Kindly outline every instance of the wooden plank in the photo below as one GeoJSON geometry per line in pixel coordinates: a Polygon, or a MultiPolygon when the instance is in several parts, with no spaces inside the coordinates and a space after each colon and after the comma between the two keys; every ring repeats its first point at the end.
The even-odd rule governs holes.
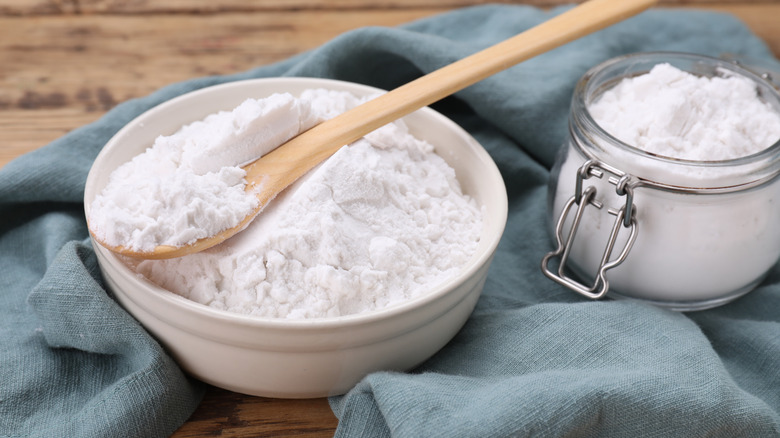
{"type": "Polygon", "coordinates": [[[103,113],[99,112],[87,112],[77,108],[63,108],[53,109],[44,108],[32,110],[0,110],[0,168],[6,164],[14,158],[43,146],[76,128],[94,121],[103,113]]]}
{"type": "MultiPolygon", "coordinates": [[[[216,14],[79,15],[19,17],[0,17],[0,124],[3,140],[0,144],[0,167],[19,154],[44,145],[72,129],[94,120],[119,102],[148,94],[164,85],[195,77],[216,74],[229,74],[272,63],[317,46],[348,30],[365,25],[392,26],[445,11],[445,9],[403,9],[401,10],[301,11],[216,14]]],[[[780,16],[780,3],[769,5],[721,5],[712,9],[730,12],[741,18],[761,37],[767,41],[776,54],[780,54],[780,30],[775,17],[780,16]]]]}
{"type": "MultiPolygon", "coordinates": [[[[454,8],[477,4],[498,3],[519,3],[543,7],[548,7],[564,4],[579,3],[583,0],[452,0],[381,0],[373,2],[362,0],[254,0],[250,1],[234,0],[215,2],[211,0],[172,0],[161,2],[150,0],[79,0],[79,10],[88,13],[140,13],[165,11],[188,12],[218,12],[242,10],[247,11],[294,10],[314,9],[319,10],[347,10],[351,9],[370,10],[383,10],[441,8],[454,8]]],[[[703,5],[721,3],[729,3],[733,4],[744,3],[744,0],[661,0],[662,4],[669,5],[692,4],[703,5]]],[[[774,0],[759,0],[771,4],[774,0]]]]}
{"type": "Polygon", "coordinates": [[[772,4],[762,5],[749,4],[721,5],[714,6],[710,9],[733,14],[739,18],[750,27],[752,31],[766,42],[776,57],[780,58],[780,2],[775,1],[772,4]]]}
{"type": "Polygon", "coordinates": [[[84,15],[21,17],[0,17],[0,124],[3,140],[0,144],[0,167],[22,152],[45,145],[70,130],[95,119],[118,103],[134,97],[144,96],[168,84],[196,77],[235,73],[275,62],[320,45],[340,34],[361,25],[393,26],[439,12],[435,10],[420,9],[411,11],[380,11],[358,12],[301,11],[246,14],[127,16],[84,15]]]}
{"type": "MultiPolygon", "coordinates": [[[[371,10],[448,9],[478,4],[494,3],[525,4],[543,7],[549,7],[562,4],[577,3],[584,0],[399,0],[380,0],[372,3],[361,0],[226,0],[222,1],[204,0],[168,0],[164,1],[148,0],[0,0],[0,16],[23,15],[96,14],[199,13],[282,11],[319,10],[371,10]]],[[[692,5],[701,6],[734,5],[744,4],[744,0],[661,0],[660,4],[666,6],[692,5]]],[[[750,4],[773,4],[778,0],[754,0],[750,4]]]]}
{"type": "Polygon", "coordinates": [[[0,16],[31,15],[44,15],[71,14],[76,12],[75,0],[0,0],[0,16]]]}
{"type": "Polygon", "coordinates": [[[338,422],[329,407],[327,399],[281,400],[246,396],[211,387],[204,400],[188,421],[173,434],[172,438],[211,436],[233,437],[238,436],[256,437],[263,436],[274,437],[285,436],[308,437],[332,437],[338,422]]]}

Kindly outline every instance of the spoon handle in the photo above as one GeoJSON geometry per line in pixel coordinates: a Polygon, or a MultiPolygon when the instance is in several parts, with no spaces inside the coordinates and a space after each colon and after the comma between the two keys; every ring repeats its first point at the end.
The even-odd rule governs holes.
{"type": "Polygon", "coordinates": [[[349,144],[380,127],[435,102],[483,79],[523,61],[634,15],[654,5],[657,0],[590,0],[522,33],[419,78],[324,122],[303,133],[246,166],[247,191],[255,191],[259,201],[258,209],[243,219],[237,226],[183,247],[159,246],[150,253],[136,253],[120,247],[108,249],[134,257],[154,259],[177,257],[197,252],[218,244],[244,229],[276,195],[343,146],[349,144]]]}
{"type": "MultiPolygon", "coordinates": [[[[262,192],[274,194],[279,192],[331,155],[342,146],[349,144],[378,128],[465,88],[479,81],[528,59],[632,16],[656,4],[657,0],[590,0],[528,30],[467,57],[434,71],[322,123],[303,133],[256,161],[246,166],[247,180],[251,181],[262,175],[264,179],[262,192]]],[[[265,196],[259,200],[262,206],[274,196],[265,196]]]]}

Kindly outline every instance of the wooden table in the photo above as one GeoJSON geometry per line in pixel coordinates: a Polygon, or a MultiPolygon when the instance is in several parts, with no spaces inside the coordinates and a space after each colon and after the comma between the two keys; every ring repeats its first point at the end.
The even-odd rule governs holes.
{"type": "MultiPolygon", "coordinates": [[[[0,167],[17,156],[44,145],[75,128],[95,120],[119,102],[147,94],[167,84],[204,75],[229,74],[278,61],[317,46],[350,29],[368,25],[392,26],[483,1],[455,0],[389,0],[378,3],[370,0],[230,0],[218,2],[203,0],[0,0],[0,167]]],[[[173,436],[180,437],[211,436],[332,436],[337,423],[325,399],[303,400],[277,400],[246,396],[211,387],[199,408],[173,436]]],[[[749,1],[667,0],[662,5],[673,7],[697,7],[732,12],[749,25],[780,57],[780,0],[749,1]]],[[[545,7],[567,2],[562,0],[515,1],[545,7]]]]}

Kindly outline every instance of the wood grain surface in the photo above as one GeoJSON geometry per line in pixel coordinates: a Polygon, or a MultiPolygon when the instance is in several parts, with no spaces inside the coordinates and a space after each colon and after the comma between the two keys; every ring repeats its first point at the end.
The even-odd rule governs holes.
{"type": "MultiPolygon", "coordinates": [[[[452,9],[488,1],[454,0],[229,0],[219,1],[207,0],[0,0],[0,167],[21,154],[40,147],[78,127],[91,122],[122,101],[146,95],[167,84],[204,75],[229,74],[272,63],[313,48],[348,30],[367,25],[393,26],[452,9]]],[[[247,396],[211,387],[197,411],[173,436],[178,437],[220,436],[304,436],[308,437],[331,436],[338,424],[325,399],[303,400],[278,400],[247,396]]],[[[694,7],[733,13],[753,29],[780,57],[780,0],[741,1],[670,0],[661,2],[663,7],[694,7]]],[[[530,0],[510,2],[546,7],[567,2],[560,0],[530,0]]]]}

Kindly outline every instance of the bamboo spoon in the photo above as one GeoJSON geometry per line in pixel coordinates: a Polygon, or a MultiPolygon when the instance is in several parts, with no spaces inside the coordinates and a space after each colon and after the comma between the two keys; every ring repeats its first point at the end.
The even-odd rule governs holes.
{"type": "Polygon", "coordinates": [[[248,191],[256,191],[260,206],[236,226],[188,245],[179,247],[163,245],[157,247],[151,252],[137,252],[120,246],[116,247],[99,242],[111,251],[141,259],[161,259],[178,257],[198,252],[221,243],[244,229],[276,195],[318,164],[328,158],[344,145],[350,144],[368,133],[380,127],[523,61],[635,15],[656,4],[657,0],[590,0],[518,35],[430,73],[324,122],[301,134],[257,160],[245,166],[248,191]]]}

